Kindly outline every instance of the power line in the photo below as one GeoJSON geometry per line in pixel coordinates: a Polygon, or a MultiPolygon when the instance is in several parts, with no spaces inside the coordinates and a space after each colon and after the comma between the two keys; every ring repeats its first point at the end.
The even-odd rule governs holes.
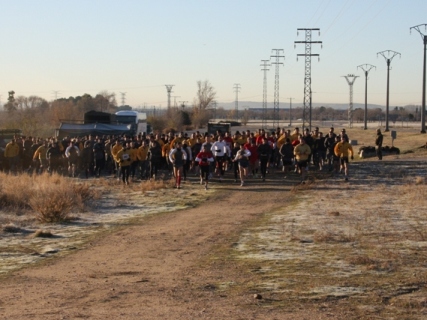
{"type": "Polygon", "coordinates": [[[421,36],[423,41],[424,48],[423,67],[423,80],[422,97],[421,118],[421,133],[426,133],[425,119],[426,105],[426,53],[427,39],[427,35],[420,30],[420,26],[425,26],[424,27],[427,32],[427,24],[422,24],[410,28],[410,32],[413,29],[417,31],[421,36]]]}
{"type": "Polygon", "coordinates": [[[299,35],[299,31],[305,31],[305,41],[294,41],[294,45],[299,44],[305,44],[305,54],[297,54],[297,60],[299,56],[305,56],[305,69],[304,88],[304,92],[303,123],[303,131],[306,126],[307,122],[311,132],[311,123],[312,105],[312,101],[311,97],[312,93],[311,88],[311,57],[315,56],[319,57],[319,54],[311,54],[311,44],[322,44],[322,41],[311,41],[312,31],[319,31],[320,36],[320,28],[297,28],[297,35],[299,35]]]}
{"type": "Polygon", "coordinates": [[[276,61],[270,63],[275,65],[275,80],[274,95],[274,99],[273,120],[273,128],[276,128],[279,124],[279,71],[279,66],[284,64],[280,62],[280,58],[285,58],[284,54],[283,56],[279,54],[285,50],[281,49],[272,49],[273,52],[275,52],[275,55],[270,56],[270,58],[276,58],[276,61]]]}
{"type": "Polygon", "coordinates": [[[374,68],[376,69],[376,67],[372,65],[368,64],[363,64],[365,65],[359,65],[356,69],[360,68],[364,71],[365,75],[365,101],[364,120],[364,130],[367,130],[367,86],[368,74],[371,69],[374,68]]]}
{"type": "Polygon", "coordinates": [[[386,109],[385,128],[385,132],[389,131],[389,80],[390,66],[391,62],[396,55],[402,56],[401,55],[401,54],[395,51],[391,50],[384,50],[386,51],[378,52],[376,56],[380,55],[384,57],[386,61],[387,65],[387,83],[386,104],[386,109]]]}

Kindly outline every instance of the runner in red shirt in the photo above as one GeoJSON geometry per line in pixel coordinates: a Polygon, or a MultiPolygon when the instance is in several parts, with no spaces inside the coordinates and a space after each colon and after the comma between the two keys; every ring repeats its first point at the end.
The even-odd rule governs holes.
{"type": "Polygon", "coordinates": [[[205,183],[205,190],[209,189],[208,188],[208,184],[210,163],[214,163],[214,158],[212,153],[209,149],[209,145],[203,145],[202,151],[198,153],[195,159],[195,160],[198,164],[200,169],[200,182],[201,184],[205,183]]]}
{"type": "Polygon", "coordinates": [[[249,161],[249,174],[255,176],[258,172],[258,161],[259,163],[258,148],[254,140],[250,138],[248,138],[248,143],[244,144],[245,149],[249,151],[250,152],[249,161]]]}

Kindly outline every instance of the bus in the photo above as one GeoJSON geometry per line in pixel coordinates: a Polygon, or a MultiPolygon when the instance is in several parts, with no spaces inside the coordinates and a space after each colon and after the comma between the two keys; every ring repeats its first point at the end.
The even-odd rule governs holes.
{"type": "Polygon", "coordinates": [[[119,111],[115,113],[115,119],[117,124],[130,124],[135,135],[137,135],[141,133],[148,133],[147,130],[147,118],[146,113],[134,111],[119,111]]]}

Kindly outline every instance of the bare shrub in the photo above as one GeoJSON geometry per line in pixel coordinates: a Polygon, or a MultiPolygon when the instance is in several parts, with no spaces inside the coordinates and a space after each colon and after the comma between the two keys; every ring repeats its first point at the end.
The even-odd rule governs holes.
{"type": "Polygon", "coordinates": [[[69,214],[73,208],[75,203],[72,195],[67,193],[63,193],[60,191],[67,191],[65,190],[59,190],[56,188],[52,188],[46,187],[43,191],[39,193],[34,197],[30,199],[29,204],[31,208],[35,211],[36,217],[39,221],[51,223],[58,222],[69,221],[69,214]]]}
{"type": "Polygon", "coordinates": [[[35,238],[38,237],[44,238],[48,238],[53,237],[53,234],[49,231],[38,229],[40,230],[36,230],[32,236],[35,238]]]}
{"type": "Polygon", "coordinates": [[[147,181],[143,181],[141,184],[141,188],[140,188],[142,192],[152,191],[162,189],[170,188],[174,186],[175,181],[172,177],[172,179],[164,180],[163,179],[147,181]]]}
{"type": "Polygon", "coordinates": [[[417,176],[419,177],[415,177],[415,184],[418,185],[422,184],[426,184],[426,178],[424,177],[417,176]]]}
{"type": "Polygon", "coordinates": [[[75,184],[71,185],[74,194],[78,194],[80,196],[81,200],[83,203],[87,203],[90,201],[97,199],[99,196],[99,192],[96,191],[92,189],[91,188],[88,184],[75,184]]]}
{"type": "Polygon", "coordinates": [[[69,215],[72,210],[79,209],[81,210],[91,201],[98,198],[99,194],[88,185],[83,183],[78,183],[56,174],[52,175],[47,174],[39,175],[30,175],[24,174],[13,176],[15,175],[0,174],[0,206],[10,208],[17,208],[32,209],[35,213],[36,219],[42,222],[58,222],[67,221],[71,219],[69,215]]]}

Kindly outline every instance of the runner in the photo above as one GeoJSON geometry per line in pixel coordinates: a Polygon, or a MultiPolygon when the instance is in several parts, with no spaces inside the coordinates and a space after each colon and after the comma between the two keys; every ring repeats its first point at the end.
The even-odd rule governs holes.
{"type": "Polygon", "coordinates": [[[266,174],[267,170],[267,166],[268,162],[270,159],[272,151],[272,149],[268,143],[268,140],[265,136],[262,140],[262,145],[261,143],[258,147],[258,153],[260,161],[260,168],[262,181],[265,181],[266,174]]]}
{"type": "Polygon", "coordinates": [[[130,143],[123,143],[123,148],[117,153],[116,158],[116,162],[119,164],[120,168],[122,182],[127,185],[129,185],[130,168],[131,166],[132,161],[131,156],[130,143]]]}
{"type": "Polygon", "coordinates": [[[294,149],[291,143],[290,138],[286,138],[284,143],[281,147],[279,151],[280,154],[282,158],[283,169],[282,169],[285,175],[284,178],[288,177],[286,175],[291,169],[292,168],[294,155],[293,150],[294,149]]]}
{"type": "Polygon", "coordinates": [[[224,175],[224,171],[226,156],[230,156],[230,151],[228,147],[227,149],[227,144],[223,139],[222,135],[219,135],[217,141],[212,144],[211,149],[212,152],[215,157],[215,166],[216,164],[215,171],[216,173],[219,177],[220,183],[222,180],[224,175]]]}
{"type": "Polygon", "coordinates": [[[235,162],[238,163],[240,175],[241,182],[241,186],[244,186],[244,181],[247,175],[247,171],[249,166],[249,158],[251,154],[249,150],[245,149],[244,145],[240,145],[240,149],[237,153],[235,158],[234,159],[235,162]]]}
{"type": "Polygon", "coordinates": [[[345,181],[348,181],[348,171],[349,159],[348,157],[350,153],[351,155],[351,160],[353,160],[353,150],[351,145],[348,141],[347,137],[343,135],[341,138],[341,142],[338,142],[335,147],[334,150],[336,156],[340,157],[340,161],[341,167],[340,172],[343,168],[344,169],[345,177],[345,181]]]}
{"type": "Polygon", "coordinates": [[[311,148],[306,144],[304,136],[300,138],[300,143],[296,146],[294,150],[294,154],[296,159],[296,162],[298,173],[302,174],[301,175],[301,183],[305,184],[305,177],[307,173],[308,169],[308,162],[309,156],[311,153],[311,148]]]}
{"type": "Polygon", "coordinates": [[[198,153],[195,159],[195,160],[198,164],[200,172],[200,184],[205,184],[205,190],[209,189],[208,188],[209,173],[210,163],[214,162],[213,153],[209,150],[208,145],[204,145],[201,152],[198,153]]]}
{"type": "Polygon", "coordinates": [[[68,172],[70,177],[75,177],[76,175],[76,169],[78,158],[80,155],[80,150],[75,144],[72,140],[69,145],[66,149],[65,151],[65,155],[68,160],[68,172]]]}
{"type": "Polygon", "coordinates": [[[187,153],[182,148],[182,144],[181,142],[177,142],[175,148],[171,150],[170,154],[169,155],[169,159],[173,166],[173,170],[174,176],[176,180],[176,188],[179,189],[181,188],[181,181],[183,174],[183,167],[187,159],[187,153]]]}

